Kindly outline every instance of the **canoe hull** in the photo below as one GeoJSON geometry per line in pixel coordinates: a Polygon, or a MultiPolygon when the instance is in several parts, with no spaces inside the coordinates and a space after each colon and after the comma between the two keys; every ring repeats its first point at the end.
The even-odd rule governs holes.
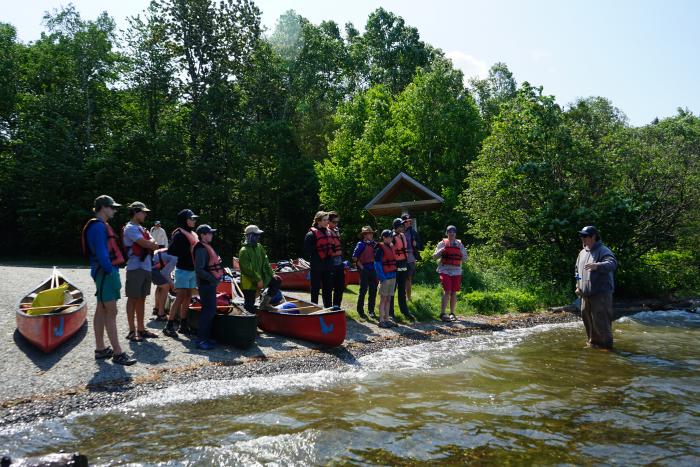
{"type": "MultiPolygon", "coordinates": [[[[28,297],[32,293],[47,288],[47,280],[27,294],[21,299],[16,312],[16,326],[21,335],[32,344],[46,353],[50,353],[77,333],[87,320],[87,304],[84,299],[69,311],[30,316],[21,311],[20,304],[32,302],[28,297]]],[[[69,290],[79,291],[80,290],[60,275],[61,281],[69,283],[69,290]]]]}
{"type": "MultiPolygon", "coordinates": [[[[265,310],[258,310],[258,325],[263,331],[313,342],[333,347],[341,345],[345,341],[346,331],[346,319],[345,310],[331,311],[314,314],[295,314],[284,312],[272,312],[265,310]]],[[[309,302],[294,300],[304,304],[309,302]]]]}
{"type": "MultiPolygon", "coordinates": [[[[282,290],[289,290],[309,292],[311,290],[310,277],[310,269],[302,266],[298,261],[292,262],[297,269],[298,270],[286,272],[276,271],[275,274],[280,277],[282,282],[281,287],[282,290]]],[[[359,275],[356,271],[345,267],[345,287],[349,284],[359,284],[359,275]]],[[[272,270],[276,270],[277,263],[271,263],[272,270]]]]}

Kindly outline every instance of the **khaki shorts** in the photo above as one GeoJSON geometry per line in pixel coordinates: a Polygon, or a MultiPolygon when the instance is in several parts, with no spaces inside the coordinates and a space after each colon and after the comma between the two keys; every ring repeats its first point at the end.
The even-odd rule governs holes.
{"type": "Polygon", "coordinates": [[[381,282],[380,285],[379,292],[380,296],[393,296],[395,288],[396,282],[396,278],[392,278],[381,282]]]}
{"type": "Polygon", "coordinates": [[[133,270],[127,270],[126,273],[125,296],[129,298],[143,298],[150,295],[151,283],[152,279],[150,271],[146,271],[142,269],[137,269],[133,270]]]}

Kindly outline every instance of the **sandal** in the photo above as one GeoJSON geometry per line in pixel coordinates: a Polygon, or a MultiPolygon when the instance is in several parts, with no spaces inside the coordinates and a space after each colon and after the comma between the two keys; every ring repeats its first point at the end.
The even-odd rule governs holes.
{"type": "Polygon", "coordinates": [[[106,359],[112,357],[114,353],[111,347],[107,347],[101,350],[95,350],[95,359],[97,360],[106,359]]]}
{"type": "Polygon", "coordinates": [[[451,322],[452,320],[445,314],[441,314],[440,316],[440,320],[444,322],[451,322]]]}
{"type": "Polygon", "coordinates": [[[453,322],[457,320],[456,316],[454,315],[456,314],[451,313],[449,316],[449,321],[453,321],[453,322]]]}
{"type": "Polygon", "coordinates": [[[135,342],[142,342],[143,340],[135,331],[131,331],[127,334],[126,339],[135,342]]]}
{"type": "Polygon", "coordinates": [[[114,356],[112,358],[113,363],[121,365],[128,366],[132,365],[136,363],[136,360],[130,357],[125,352],[122,353],[114,356]]]}
{"type": "Polygon", "coordinates": [[[160,337],[156,334],[148,330],[144,330],[142,331],[138,331],[138,335],[142,338],[156,338],[160,337]]]}

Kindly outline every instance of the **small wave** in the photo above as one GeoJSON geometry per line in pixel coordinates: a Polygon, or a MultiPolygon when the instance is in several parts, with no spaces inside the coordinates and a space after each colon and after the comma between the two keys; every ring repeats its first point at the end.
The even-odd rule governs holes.
{"type": "Polygon", "coordinates": [[[662,311],[644,311],[628,316],[623,317],[618,320],[619,323],[632,322],[654,325],[685,326],[695,327],[700,325],[700,313],[692,312],[685,310],[664,310],[662,311]]]}

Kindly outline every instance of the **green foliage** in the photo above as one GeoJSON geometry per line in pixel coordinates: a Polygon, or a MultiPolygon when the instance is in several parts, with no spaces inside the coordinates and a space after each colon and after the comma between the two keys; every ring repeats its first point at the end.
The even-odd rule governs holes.
{"type": "Polygon", "coordinates": [[[620,275],[618,289],[623,293],[631,292],[636,295],[652,297],[660,296],[665,297],[674,295],[695,294],[700,293],[700,277],[698,273],[700,266],[700,257],[695,253],[688,251],[666,250],[668,251],[653,251],[646,253],[639,258],[639,264],[620,275]]]}
{"type": "Polygon", "coordinates": [[[537,298],[532,294],[526,291],[506,289],[502,291],[474,291],[460,294],[460,298],[465,300],[467,309],[480,314],[500,314],[508,312],[531,312],[536,310],[539,304],[537,298]]]}

